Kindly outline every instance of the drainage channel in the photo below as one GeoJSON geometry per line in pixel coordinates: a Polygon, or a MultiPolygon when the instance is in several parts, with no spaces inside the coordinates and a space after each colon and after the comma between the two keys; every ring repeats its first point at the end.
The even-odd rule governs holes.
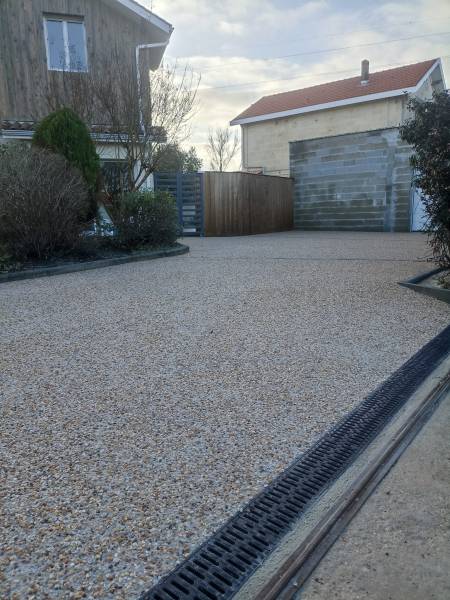
{"type": "Polygon", "coordinates": [[[437,408],[443,402],[450,404],[450,361],[448,356],[427,381],[413,394],[408,402],[383,429],[373,442],[359,456],[338,480],[318,499],[305,519],[299,519],[296,525],[283,539],[260,568],[245,583],[235,596],[241,600],[290,600],[302,597],[303,587],[324,556],[372,494],[437,408]]]}
{"type": "Polygon", "coordinates": [[[153,588],[141,596],[140,600],[225,600],[233,596],[275,548],[282,538],[293,526],[314,501],[330,487],[377,435],[450,351],[450,325],[418,352],[305,453],[289,467],[180,565],[153,588]]]}

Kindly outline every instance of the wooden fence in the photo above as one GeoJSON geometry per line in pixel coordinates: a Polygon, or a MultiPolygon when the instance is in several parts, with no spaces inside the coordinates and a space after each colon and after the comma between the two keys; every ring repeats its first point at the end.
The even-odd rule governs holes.
{"type": "Polygon", "coordinates": [[[207,172],[203,174],[204,180],[204,235],[209,236],[244,235],[257,234],[288,230],[293,228],[293,180],[289,178],[234,172],[207,172]]]}

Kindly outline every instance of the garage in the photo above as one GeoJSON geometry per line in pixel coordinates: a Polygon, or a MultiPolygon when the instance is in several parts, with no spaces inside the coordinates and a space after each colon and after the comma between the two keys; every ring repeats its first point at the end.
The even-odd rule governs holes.
{"type": "Polygon", "coordinates": [[[387,129],[300,141],[290,143],[290,172],[295,181],[294,188],[294,212],[296,228],[316,230],[406,231],[410,231],[410,205],[412,172],[409,161],[411,150],[399,137],[398,127],[387,129]]]}

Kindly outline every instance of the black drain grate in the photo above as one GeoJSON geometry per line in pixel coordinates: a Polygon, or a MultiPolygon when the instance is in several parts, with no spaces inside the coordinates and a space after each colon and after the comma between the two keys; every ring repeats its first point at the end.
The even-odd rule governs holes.
{"type": "Polygon", "coordinates": [[[201,546],[184,562],[152,589],[141,596],[141,600],[221,600],[232,597],[274,548],[312,501],[328,488],[374,438],[399,408],[404,404],[416,389],[450,351],[450,325],[416,354],[304,454],[201,546]]]}

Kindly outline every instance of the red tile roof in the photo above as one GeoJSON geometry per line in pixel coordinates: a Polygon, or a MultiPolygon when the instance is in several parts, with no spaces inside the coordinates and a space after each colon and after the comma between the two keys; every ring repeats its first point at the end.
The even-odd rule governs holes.
{"type": "Polygon", "coordinates": [[[233,121],[314,106],[320,104],[333,102],[396,90],[400,90],[416,86],[421,79],[438,59],[434,59],[410,65],[394,68],[388,70],[370,73],[367,85],[362,85],[360,76],[345,79],[296,90],[263,97],[236,117],[233,121]]]}

